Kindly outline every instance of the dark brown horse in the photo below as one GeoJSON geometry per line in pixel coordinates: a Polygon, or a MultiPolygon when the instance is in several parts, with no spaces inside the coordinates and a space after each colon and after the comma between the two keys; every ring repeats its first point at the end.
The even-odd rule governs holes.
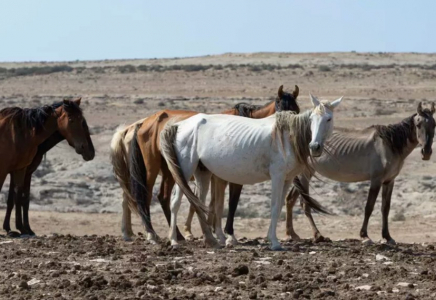
{"type": "MultiPolygon", "coordinates": [[[[130,219],[130,209],[140,213],[141,218],[147,232],[147,238],[152,241],[156,241],[156,234],[151,224],[150,213],[149,209],[152,196],[151,192],[158,174],[162,174],[161,188],[158,197],[168,222],[170,222],[170,214],[169,203],[174,182],[173,178],[167,167],[165,160],[163,160],[160,152],[159,135],[168,121],[175,118],[181,121],[198,113],[191,111],[174,111],[164,110],[144,120],[115,133],[111,147],[112,162],[116,176],[124,192],[122,230],[125,239],[129,240],[133,234],[130,219]],[[133,169],[129,173],[129,167],[133,169]]],[[[278,97],[273,101],[263,106],[257,106],[241,103],[222,113],[255,118],[263,118],[282,110],[291,110],[299,112],[299,108],[296,102],[299,91],[297,85],[293,93],[285,93],[282,85],[278,92],[278,97]]],[[[183,238],[180,232],[178,238],[183,238]]],[[[192,219],[193,209],[190,214],[192,219]]],[[[235,187],[231,184],[230,189],[235,187]]],[[[241,189],[236,184],[236,188],[241,189]]]]}
{"type": "Polygon", "coordinates": [[[4,225],[6,231],[10,232],[10,216],[14,203],[16,204],[16,227],[23,233],[32,233],[28,220],[29,195],[31,175],[41,161],[43,154],[63,139],[67,139],[68,143],[75,148],[77,153],[82,155],[85,160],[93,159],[95,152],[89,134],[89,130],[79,106],[81,99],[72,101],[66,100],[52,105],[32,109],[6,108],[0,111],[0,126],[1,140],[12,144],[10,151],[0,146],[0,164],[2,168],[0,172],[1,187],[7,174],[11,174],[11,182],[8,199],[8,205],[4,225]],[[23,216],[20,207],[24,208],[23,216]],[[4,157],[10,158],[7,161],[4,157]],[[24,225],[22,220],[24,216],[24,225]]]}

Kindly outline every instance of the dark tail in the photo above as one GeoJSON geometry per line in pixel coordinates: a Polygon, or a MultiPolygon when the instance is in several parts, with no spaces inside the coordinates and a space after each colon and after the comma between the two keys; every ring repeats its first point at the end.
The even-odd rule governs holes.
{"type": "Polygon", "coordinates": [[[147,189],[147,180],[146,169],[142,153],[137,140],[137,133],[141,125],[142,124],[138,124],[135,129],[133,138],[130,143],[129,156],[130,185],[131,195],[136,202],[139,215],[140,215],[143,225],[148,228],[150,225],[150,212],[146,202],[147,197],[149,192],[147,189]]]}
{"type": "Polygon", "coordinates": [[[303,186],[298,176],[296,176],[293,181],[294,187],[299,193],[301,196],[303,200],[310,208],[319,213],[323,213],[325,214],[332,215],[333,214],[326,209],[317,201],[309,195],[308,195],[303,186]]]}

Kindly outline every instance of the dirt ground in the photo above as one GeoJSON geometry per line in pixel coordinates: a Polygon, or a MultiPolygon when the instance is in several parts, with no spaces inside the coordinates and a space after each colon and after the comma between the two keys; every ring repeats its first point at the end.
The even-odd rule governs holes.
{"type": "Polygon", "coordinates": [[[200,241],[192,242],[174,250],[166,243],[150,245],[141,237],[132,242],[124,242],[118,237],[106,235],[78,236],[68,235],[43,236],[39,238],[13,240],[0,238],[2,265],[0,273],[0,298],[5,299],[434,299],[436,295],[436,253],[434,245],[400,244],[395,247],[384,245],[363,246],[359,240],[346,240],[313,244],[310,240],[285,243],[286,251],[272,253],[263,239],[241,239],[239,246],[234,249],[211,250],[203,248],[200,241]]]}
{"type": "MultiPolygon", "coordinates": [[[[238,103],[265,104],[274,99],[280,85],[291,91],[296,83],[301,88],[298,102],[303,110],[309,108],[308,92],[330,101],[344,95],[344,100],[335,114],[335,126],[361,128],[376,124],[396,123],[413,114],[419,101],[428,104],[436,99],[436,55],[409,53],[256,53],[168,59],[26,63],[0,63],[0,108],[11,106],[34,107],[59,101],[66,97],[83,96],[82,106],[89,125],[96,150],[95,160],[83,162],[67,144],[63,143],[51,150],[33,177],[30,218],[31,226],[39,237],[31,239],[10,239],[0,236],[0,299],[46,299],[63,297],[69,299],[120,299],[199,298],[212,299],[235,298],[336,298],[345,299],[378,298],[435,299],[436,196],[436,166],[434,157],[428,162],[421,161],[418,148],[407,159],[402,172],[397,178],[393,194],[390,225],[391,235],[400,244],[394,248],[378,244],[365,247],[357,240],[368,190],[369,183],[339,183],[325,179],[312,181],[312,195],[337,216],[314,216],[322,234],[332,239],[331,243],[292,242],[285,244],[287,251],[275,253],[268,251],[264,239],[269,225],[270,199],[270,183],[265,183],[244,187],[235,223],[235,231],[242,244],[232,249],[213,250],[202,248],[200,242],[188,244],[179,250],[168,250],[165,241],[168,228],[156,200],[152,207],[152,221],[158,233],[164,240],[161,245],[148,245],[141,236],[129,243],[122,241],[120,228],[121,194],[109,161],[109,144],[115,129],[121,124],[128,124],[165,108],[217,113],[238,103]],[[66,64],[72,71],[29,75],[29,67],[51,67],[66,64]],[[234,269],[240,265],[248,266],[248,274],[233,277],[234,269]],[[24,71],[27,75],[10,76],[12,67],[24,71]]],[[[300,208],[295,207],[295,230],[302,238],[311,238],[310,228],[300,208]]],[[[370,221],[369,234],[377,243],[381,238],[380,200],[370,221]]],[[[0,215],[4,215],[8,186],[8,179],[0,192],[0,215]]],[[[143,232],[138,218],[133,216],[134,233],[143,232]]],[[[283,217],[278,229],[279,238],[285,238],[283,217]]],[[[188,207],[183,200],[179,226],[188,207]]],[[[193,234],[200,236],[196,220],[193,234]]],[[[237,272],[246,272],[244,267],[237,272]]]]}

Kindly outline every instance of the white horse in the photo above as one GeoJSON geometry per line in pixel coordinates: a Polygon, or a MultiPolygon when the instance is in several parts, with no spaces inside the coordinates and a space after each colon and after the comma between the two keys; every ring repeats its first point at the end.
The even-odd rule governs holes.
{"type": "MultiPolygon", "coordinates": [[[[161,133],[160,138],[162,153],[177,184],[175,192],[171,200],[171,224],[169,237],[173,246],[178,246],[176,231],[177,216],[183,193],[187,196],[191,203],[196,206],[206,243],[213,245],[217,244],[209,228],[204,222],[205,218],[203,212],[207,210],[204,205],[212,174],[226,181],[244,185],[272,180],[271,219],[268,235],[272,250],[280,250],[281,246],[276,234],[277,224],[286,194],[293,179],[307,167],[309,156],[318,157],[322,154],[324,142],[333,131],[333,111],[340,103],[342,98],[331,103],[321,102],[315,97],[310,95],[314,108],[299,115],[289,112],[281,112],[263,119],[251,119],[228,115],[211,115],[199,114],[173,125],[169,124],[161,133]],[[194,175],[198,190],[200,200],[195,196],[186,182],[194,175]]],[[[321,212],[326,212],[316,201],[309,197],[305,197],[305,202],[314,209],[321,212]]]]}

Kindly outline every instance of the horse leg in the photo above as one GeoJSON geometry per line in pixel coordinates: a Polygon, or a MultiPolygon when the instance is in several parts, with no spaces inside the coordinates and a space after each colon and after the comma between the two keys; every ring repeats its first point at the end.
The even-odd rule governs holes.
{"type": "Polygon", "coordinates": [[[187,219],[186,220],[184,227],[184,231],[186,240],[192,240],[194,237],[191,231],[191,226],[193,218],[195,211],[194,207],[191,204],[190,206],[187,219]]]}
{"type": "Polygon", "coordinates": [[[372,241],[368,236],[367,230],[369,219],[371,215],[378,195],[381,187],[381,182],[378,180],[371,180],[371,183],[369,192],[366,205],[365,208],[365,214],[363,224],[360,232],[360,236],[362,240],[363,243],[367,244],[371,244],[373,242],[372,241]]]}
{"type": "Polygon", "coordinates": [[[271,250],[276,251],[283,249],[276,235],[277,225],[279,218],[281,210],[282,200],[282,196],[285,185],[285,181],[283,177],[277,174],[271,174],[272,180],[272,187],[271,210],[271,220],[268,232],[268,239],[271,243],[271,250]]]}
{"type": "Polygon", "coordinates": [[[234,220],[241,193],[243,186],[238,184],[230,183],[229,184],[229,207],[227,219],[226,221],[225,232],[227,235],[226,246],[235,245],[237,245],[238,242],[234,234],[234,220]]]}
{"type": "Polygon", "coordinates": [[[15,183],[14,195],[16,208],[15,210],[16,214],[16,229],[20,231],[22,235],[28,234],[27,233],[23,225],[22,214],[22,202],[23,186],[26,172],[26,168],[12,172],[11,174],[15,183]]]}
{"type": "Polygon", "coordinates": [[[215,234],[221,245],[222,244],[226,244],[226,238],[222,229],[222,221],[223,209],[224,203],[225,189],[228,183],[216,177],[211,181],[214,186],[212,190],[212,198],[214,195],[214,207],[211,209],[215,211],[213,222],[214,220],[213,226],[215,229],[215,234]]]}
{"type": "Polygon", "coordinates": [[[396,244],[395,240],[391,237],[389,232],[388,225],[388,218],[390,209],[391,199],[392,194],[394,185],[394,180],[391,181],[383,184],[382,189],[382,236],[386,243],[394,245],[396,244]]]}
{"type": "MultiPolygon", "coordinates": [[[[311,208],[305,203],[303,203],[303,207],[305,212],[305,214],[309,221],[310,225],[311,226],[315,242],[316,241],[322,241],[326,239],[321,235],[314,221],[313,217],[311,213],[311,208]]],[[[300,181],[303,187],[306,194],[309,194],[309,182],[311,178],[310,174],[308,173],[304,173],[303,176],[300,176],[300,181]]]]}
{"type": "Polygon", "coordinates": [[[10,219],[12,211],[14,207],[14,193],[15,185],[11,174],[10,179],[10,184],[9,188],[7,204],[7,208],[4,221],[3,228],[7,233],[9,237],[19,237],[21,234],[15,231],[11,231],[10,224],[10,219]]]}
{"type": "Polygon", "coordinates": [[[158,173],[159,172],[152,172],[155,170],[151,170],[147,169],[147,182],[146,184],[148,193],[146,195],[145,210],[147,213],[149,217],[147,219],[145,223],[145,227],[148,241],[154,244],[155,243],[160,239],[154,230],[152,225],[151,220],[150,208],[153,195],[153,189],[158,173]]]}
{"type": "Polygon", "coordinates": [[[294,187],[292,187],[292,188],[288,195],[286,199],[286,236],[287,234],[289,240],[300,241],[301,239],[295,232],[293,226],[293,208],[295,204],[298,199],[299,194],[298,190],[294,187]]]}
{"type": "Polygon", "coordinates": [[[123,235],[123,239],[126,241],[132,241],[134,234],[132,229],[131,218],[131,211],[128,205],[127,195],[123,192],[122,213],[122,223],[121,230],[123,235]]]}
{"type": "Polygon", "coordinates": [[[171,242],[171,246],[176,248],[179,244],[178,245],[177,230],[177,214],[181,204],[181,200],[183,195],[183,193],[178,185],[176,185],[174,194],[171,199],[171,203],[170,207],[171,213],[171,220],[169,232],[169,238],[171,242]]]}
{"type": "Polygon", "coordinates": [[[30,193],[31,181],[32,173],[30,173],[26,172],[25,179],[24,178],[23,196],[22,200],[23,212],[23,224],[24,228],[28,235],[33,236],[35,236],[35,234],[30,227],[29,217],[28,216],[30,201],[30,193]]]}
{"type": "Polygon", "coordinates": [[[211,193],[211,200],[209,204],[209,212],[207,220],[207,223],[211,226],[212,230],[213,233],[217,233],[215,231],[216,213],[215,208],[216,199],[215,201],[216,195],[216,185],[217,183],[220,179],[212,175],[211,179],[211,183],[210,187],[211,193]]]}
{"type": "MultiPolygon", "coordinates": [[[[212,174],[210,171],[206,170],[199,166],[194,173],[196,183],[198,190],[198,197],[202,203],[206,203],[205,202],[209,188],[210,183],[212,174]]],[[[215,247],[220,247],[213,235],[208,224],[200,221],[200,218],[199,221],[204,237],[205,244],[215,247]]],[[[197,212],[200,213],[202,212],[197,212]]]]}
{"type": "MultiPolygon", "coordinates": [[[[167,165],[165,161],[163,161],[161,166],[162,176],[161,186],[160,191],[158,195],[158,198],[165,216],[169,225],[171,225],[171,215],[170,206],[171,196],[172,190],[175,184],[174,178],[168,169],[167,165]]],[[[180,241],[184,241],[185,239],[177,227],[177,239],[180,241]]]]}

